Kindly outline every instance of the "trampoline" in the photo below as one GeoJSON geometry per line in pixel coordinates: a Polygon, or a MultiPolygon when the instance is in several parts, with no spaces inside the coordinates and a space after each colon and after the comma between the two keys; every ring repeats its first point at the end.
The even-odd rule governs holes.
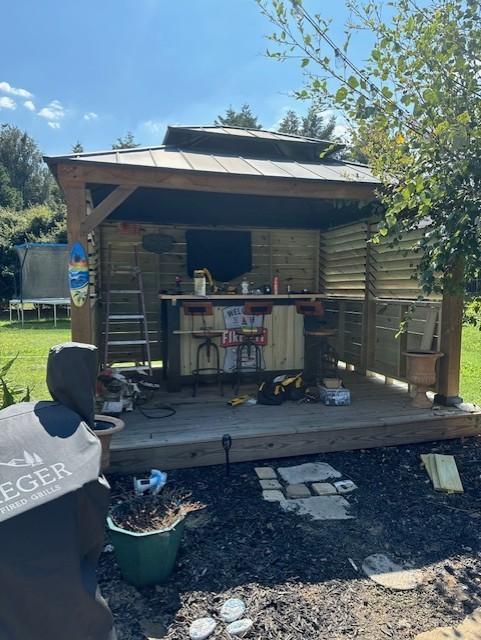
{"type": "Polygon", "coordinates": [[[24,324],[24,315],[25,305],[30,304],[37,308],[38,319],[41,319],[41,307],[46,306],[53,306],[54,327],[57,327],[57,307],[62,306],[67,308],[67,317],[69,317],[70,303],[70,297],[68,279],[68,245],[59,243],[25,243],[14,247],[19,260],[19,293],[9,301],[9,307],[10,323],[13,318],[13,312],[16,311],[18,320],[24,324]]]}

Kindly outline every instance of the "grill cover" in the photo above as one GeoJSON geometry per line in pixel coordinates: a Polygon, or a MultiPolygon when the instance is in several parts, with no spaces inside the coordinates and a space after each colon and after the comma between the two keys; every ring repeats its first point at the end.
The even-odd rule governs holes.
{"type": "Polygon", "coordinates": [[[60,402],[20,403],[0,412],[0,639],[8,640],[115,640],[111,613],[99,593],[95,571],[103,543],[105,518],[108,506],[109,488],[104,478],[99,476],[101,448],[100,443],[85,421],[91,415],[97,355],[95,347],[71,343],[55,347],[50,353],[48,366],[50,391],[60,402]]]}

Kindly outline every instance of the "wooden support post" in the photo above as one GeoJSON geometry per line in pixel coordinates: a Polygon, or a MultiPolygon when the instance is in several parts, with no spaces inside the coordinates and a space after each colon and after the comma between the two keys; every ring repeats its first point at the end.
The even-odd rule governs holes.
{"type": "Polygon", "coordinates": [[[363,308],[362,339],[361,352],[361,372],[365,375],[368,370],[373,368],[375,356],[376,328],[376,310],[377,306],[376,299],[376,272],[375,263],[372,246],[369,242],[371,235],[371,230],[369,224],[366,233],[366,263],[365,286],[365,294],[363,308]]]}
{"type": "MultiPolygon", "coordinates": [[[[84,183],[77,183],[75,184],[62,184],[67,204],[67,227],[69,247],[75,242],[80,242],[87,252],[88,234],[82,230],[82,224],[86,218],[87,212],[87,195],[84,183]]],[[[92,325],[92,319],[90,303],[90,299],[88,296],[83,306],[78,307],[73,304],[71,306],[71,335],[73,341],[85,343],[91,343],[93,338],[92,325]]]]}
{"type": "Polygon", "coordinates": [[[459,393],[462,328],[463,310],[463,291],[462,287],[463,277],[463,261],[459,260],[452,274],[449,290],[445,290],[443,297],[441,309],[441,320],[440,351],[445,355],[439,360],[438,391],[435,398],[436,402],[448,405],[454,405],[462,402],[459,393]]]}

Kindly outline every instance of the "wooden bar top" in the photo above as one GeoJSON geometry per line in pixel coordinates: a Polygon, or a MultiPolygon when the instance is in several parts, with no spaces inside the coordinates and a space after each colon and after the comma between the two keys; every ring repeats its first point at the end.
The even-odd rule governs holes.
{"type": "Polygon", "coordinates": [[[204,296],[197,296],[194,294],[159,294],[159,300],[170,300],[174,302],[178,300],[236,300],[270,300],[274,302],[276,300],[312,300],[323,299],[327,297],[325,294],[315,293],[300,294],[294,293],[273,295],[275,294],[231,294],[226,293],[222,294],[211,294],[204,296]]]}

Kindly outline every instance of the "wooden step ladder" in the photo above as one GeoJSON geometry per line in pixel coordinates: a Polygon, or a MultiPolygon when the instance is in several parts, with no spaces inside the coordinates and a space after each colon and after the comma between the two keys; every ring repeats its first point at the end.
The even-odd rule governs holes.
{"type": "Polygon", "coordinates": [[[111,365],[111,347],[128,346],[141,346],[142,357],[134,366],[122,367],[122,370],[138,370],[147,371],[152,374],[151,352],[146,312],[142,274],[139,264],[138,251],[135,245],[134,250],[134,265],[113,265],[111,245],[108,244],[108,270],[106,294],[105,336],[104,351],[104,368],[111,365]],[[111,339],[111,320],[124,324],[132,324],[138,322],[140,339],[121,340],[111,339]],[[133,313],[124,313],[112,312],[112,305],[116,303],[112,301],[112,297],[117,295],[132,296],[137,299],[137,310],[133,313]],[[120,289],[112,289],[111,284],[113,275],[129,275],[132,282],[132,288],[120,289]]]}

